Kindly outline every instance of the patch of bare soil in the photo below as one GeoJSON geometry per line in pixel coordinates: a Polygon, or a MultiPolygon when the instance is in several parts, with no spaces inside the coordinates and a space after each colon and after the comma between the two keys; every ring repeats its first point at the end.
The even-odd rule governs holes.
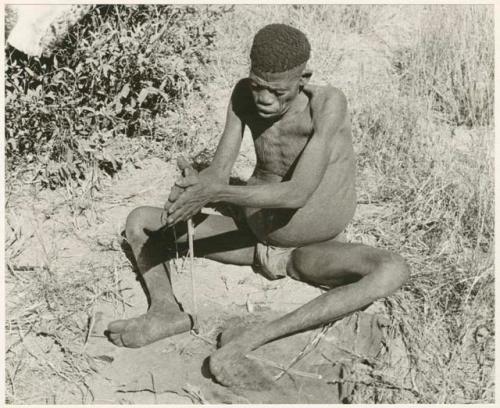
{"type": "MultiPolygon", "coordinates": [[[[274,380],[268,390],[256,391],[226,388],[216,383],[208,371],[207,358],[216,348],[217,336],[223,328],[236,324],[267,320],[292,310],[323,292],[319,289],[290,279],[270,281],[254,273],[250,267],[224,265],[204,259],[195,259],[194,274],[200,334],[184,333],[139,349],[119,348],[109,343],[103,333],[109,321],[139,315],[147,310],[146,297],[121,247],[121,234],[127,214],[140,204],[162,206],[176,172],[175,165],[155,159],[143,161],[140,167],[127,169],[100,191],[97,198],[90,203],[80,203],[82,208],[68,213],[64,199],[53,192],[45,192],[33,201],[19,200],[9,216],[25,219],[22,236],[27,237],[16,259],[17,264],[34,264],[41,261],[55,271],[65,270],[76,279],[81,271],[113,270],[114,282],[115,297],[93,303],[88,311],[87,305],[81,304],[82,325],[86,324],[84,316],[90,317],[90,335],[81,349],[93,373],[86,381],[86,392],[81,395],[72,387],[54,390],[58,402],[113,403],[327,403],[355,401],[363,387],[404,387],[408,384],[401,375],[408,363],[402,344],[395,333],[387,327],[384,306],[380,303],[326,327],[302,333],[273,342],[252,353],[251,357],[264,366],[274,380]],[[384,374],[373,378],[373,373],[382,370],[384,374]]],[[[172,282],[177,298],[187,312],[194,310],[188,262],[179,259],[172,262],[172,282]]],[[[43,355],[49,362],[63,352],[57,348],[43,355]]],[[[9,314],[15,310],[16,296],[7,297],[9,314]]],[[[40,343],[40,336],[25,335],[25,343],[40,343]]]]}

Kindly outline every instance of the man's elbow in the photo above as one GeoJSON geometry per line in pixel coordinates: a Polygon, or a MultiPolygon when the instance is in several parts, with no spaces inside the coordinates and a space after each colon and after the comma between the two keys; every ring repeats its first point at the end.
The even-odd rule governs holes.
{"type": "Polygon", "coordinates": [[[306,192],[296,191],[292,191],[287,201],[286,206],[288,208],[298,209],[304,207],[307,202],[309,199],[310,195],[306,192]]]}

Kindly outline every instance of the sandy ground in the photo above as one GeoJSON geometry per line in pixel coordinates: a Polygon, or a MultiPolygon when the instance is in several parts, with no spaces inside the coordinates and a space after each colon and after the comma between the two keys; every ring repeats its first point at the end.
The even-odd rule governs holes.
{"type": "MultiPolygon", "coordinates": [[[[94,210],[71,216],[63,209],[64,197],[57,198],[56,193],[45,191],[36,201],[20,200],[15,212],[19,216],[30,214],[33,233],[17,262],[32,264],[46,258],[54,269],[74,270],[77,275],[79,268],[114,268],[117,288],[123,300],[95,304],[91,312],[93,329],[85,350],[94,374],[88,381],[90,391],[85,398],[87,403],[332,403],[353,399],[356,391],[350,384],[353,372],[358,377],[377,368],[405,365],[402,347],[389,332],[385,324],[383,302],[345,319],[327,328],[313,330],[273,342],[252,353],[274,379],[268,390],[255,391],[225,388],[214,381],[207,369],[207,358],[215,349],[217,336],[223,328],[234,324],[267,320],[294,309],[323,292],[319,289],[287,278],[275,281],[268,281],[248,267],[225,265],[203,259],[195,259],[194,275],[200,334],[184,333],[140,349],[115,348],[102,334],[111,320],[136,316],[147,310],[146,297],[121,247],[121,234],[127,214],[139,205],[162,205],[176,172],[175,165],[155,159],[147,159],[139,167],[126,169],[100,192],[100,199],[93,202],[94,210]]],[[[187,312],[194,310],[188,261],[179,259],[171,264],[174,292],[187,312]]],[[[72,401],[67,395],[63,400],[72,401]]],[[[16,300],[8,297],[9,303],[16,300]]],[[[238,169],[245,169],[240,163],[238,169]]]]}

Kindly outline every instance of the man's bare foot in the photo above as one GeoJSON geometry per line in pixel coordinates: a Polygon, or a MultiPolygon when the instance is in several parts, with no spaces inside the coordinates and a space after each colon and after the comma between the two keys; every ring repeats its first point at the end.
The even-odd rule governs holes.
{"type": "Polygon", "coordinates": [[[267,373],[265,368],[258,362],[250,359],[244,355],[240,346],[234,342],[221,349],[220,349],[210,356],[209,366],[212,374],[220,384],[232,387],[239,387],[254,390],[268,390],[272,388],[273,380],[271,376],[267,373]]]}
{"type": "Polygon", "coordinates": [[[135,318],[124,320],[113,321],[108,325],[107,336],[111,342],[118,346],[132,347],[133,348],[141,347],[167,337],[190,330],[191,326],[191,320],[188,314],[177,310],[161,308],[162,309],[152,309],[145,314],[135,318]]]}
{"type": "Polygon", "coordinates": [[[239,324],[229,327],[220,333],[218,343],[219,348],[223,347],[231,341],[240,339],[245,337],[246,331],[251,327],[255,327],[254,325],[250,325],[246,323],[239,323],[239,324]]]}
{"type": "Polygon", "coordinates": [[[263,326],[264,322],[263,323],[264,318],[260,316],[252,316],[243,318],[239,317],[233,318],[228,321],[226,327],[219,335],[218,340],[218,344],[219,348],[224,346],[231,341],[236,340],[243,344],[243,339],[248,338],[253,338],[251,332],[256,332],[259,326],[263,326]]]}

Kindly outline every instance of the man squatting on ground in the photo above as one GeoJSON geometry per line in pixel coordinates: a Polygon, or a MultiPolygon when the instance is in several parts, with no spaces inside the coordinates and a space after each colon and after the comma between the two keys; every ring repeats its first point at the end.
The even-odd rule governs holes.
{"type": "Polygon", "coordinates": [[[310,53],[310,43],[301,31],[282,24],[271,24],[260,30],[255,36],[251,50],[251,68],[249,76],[236,84],[229,102],[225,127],[213,161],[208,168],[198,173],[187,164],[179,165],[185,174],[173,186],[166,208],[140,207],[131,212],[126,221],[126,235],[150,296],[150,309],[145,315],[132,319],[114,321],[108,325],[108,337],[117,346],[138,347],[192,328],[190,316],[180,310],[173,294],[165,263],[174,255],[165,248],[175,248],[172,225],[176,225],[177,244],[186,246],[186,220],[192,217],[196,230],[196,255],[226,263],[252,266],[270,280],[287,276],[311,284],[329,288],[327,292],[279,319],[242,330],[229,329],[221,334],[220,347],[210,358],[210,371],[220,383],[227,385],[249,384],[261,369],[244,355],[274,339],[326,324],[362,308],[400,288],[410,273],[401,256],[360,244],[342,242],[342,232],[353,217],[356,205],[354,156],[346,97],[335,87],[307,85],[312,73],[306,66],[310,53]],[[258,163],[246,186],[229,185],[230,172],[239,152],[245,126],[250,126],[258,163]],[[232,217],[199,213],[204,205],[220,202],[229,203],[240,211],[232,217]]]}

